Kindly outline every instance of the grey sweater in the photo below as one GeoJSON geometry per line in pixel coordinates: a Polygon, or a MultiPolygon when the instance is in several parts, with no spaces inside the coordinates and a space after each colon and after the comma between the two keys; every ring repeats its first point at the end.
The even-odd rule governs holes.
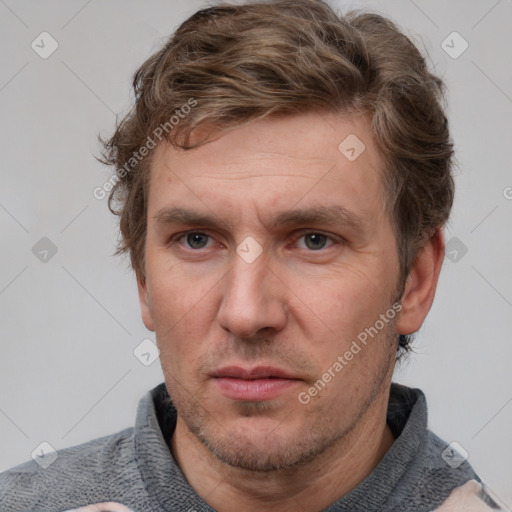
{"type": "MultiPolygon", "coordinates": [[[[179,512],[205,512],[214,510],[198,496],[188,483],[174,460],[166,442],[171,438],[176,422],[176,413],[163,382],[144,396],[139,403],[135,427],[73,447],[58,451],[58,458],[45,470],[32,460],[0,474],[0,512],[61,512],[101,503],[105,505],[83,509],[88,511],[179,512]]],[[[389,451],[372,473],[351,492],[327,508],[326,512],[428,512],[434,510],[477,510],[497,508],[479,483],[479,479],[467,462],[451,464],[446,444],[427,429],[427,409],[424,395],[420,390],[392,384],[387,420],[396,439],[389,451]]]]}

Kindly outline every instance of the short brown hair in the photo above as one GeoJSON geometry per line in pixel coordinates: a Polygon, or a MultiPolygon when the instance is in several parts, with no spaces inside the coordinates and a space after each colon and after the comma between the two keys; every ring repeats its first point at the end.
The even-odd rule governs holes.
{"type": "Polygon", "coordinates": [[[151,153],[141,158],[138,151],[154,138],[158,127],[165,127],[164,139],[176,147],[192,149],[205,141],[192,145],[190,135],[196,127],[212,126],[219,132],[268,115],[283,115],[314,110],[368,115],[371,132],[384,158],[384,196],[395,230],[400,266],[400,281],[402,287],[419,249],[447,221],[453,200],[454,185],[451,173],[453,149],[442,104],[444,83],[429,71],[426,62],[414,44],[389,20],[379,15],[355,11],[339,16],[322,0],[277,0],[252,2],[241,5],[220,4],[197,12],[183,23],[165,45],[137,70],[133,83],[136,100],[133,109],[121,122],[110,140],[104,142],[104,161],[116,168],[117,180],[109,198],[109,208],[120,217],[121,239],[116,253],[129,252],[132,265],[138,277],[144,280],[144,251],[146,232],[147,190],[151,153]]]}

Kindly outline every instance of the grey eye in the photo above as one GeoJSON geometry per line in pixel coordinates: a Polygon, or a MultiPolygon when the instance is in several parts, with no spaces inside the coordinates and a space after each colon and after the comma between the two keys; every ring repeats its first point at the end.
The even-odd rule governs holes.
{"type": "Polygon", "coordinates": [[[201,233],[189,233],[187,236],[187,243],[191,248],[195,249],[199,249],[203,248],[207,245],[209,236],[205,234],[201,233]]]}
{"type": "Polygon", "coordinates": [[[314,233],[305,235],[304,236],[305,243],[308,248],[312,250],[316,250],[324,248],[327,242],[328,237],[325,235],[317,233],[314,233]]]}

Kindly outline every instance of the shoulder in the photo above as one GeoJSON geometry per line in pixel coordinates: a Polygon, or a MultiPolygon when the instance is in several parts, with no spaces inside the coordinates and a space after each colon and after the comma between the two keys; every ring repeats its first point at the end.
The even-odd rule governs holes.
{"type": "Polygon", "coordinates": [[[489,512],[498,510],[498,506],[490,499],[481,483],[471,480],[462,486],[454,490],[446,501],[437,509],[433,512],[489,512]]]}
{"type": "Polygon", "coordinates": [[[478,511],[493,510],[487,506],[498,508],[487,493],[481,480],[467,460],[467,453],[462,446],[457,443],[447,443],[431,431],[427,431],[426,453],[421,476],[417,481],[413,495],[422,496],[425,501],[425,505],[431,505],[433,509],[441,511],[478,511]],[[471,504],[474,508],[454,508],[454,503],[460,503],[461,499],[467,504],[471,504]]]}
{"type": "Polygon", "coordinates": [[[133,427],[120,432],[65,449],[59,450],[51,455],[51,463],[39,463],[32,460],[14,467],[0,474],[0,511],[5,512],[24,510],[50,510],[47,505],[51,502],[54,511],[56,506],[63,510],[71,503],[84,498],[94,501],[102,501],[102,497],[107,494],[113,481],[123,479],[131,464],[134,464],[133,427]]]}
{"type": "Polygon", "coordinates": [[[407,512],[414,510],[437,510],[452,495],[456,499],[461,495],[457,491],[464,488],[464,497],[468,491],[478,487],[479,491],[478,497],[484,506],[494,504],[486,492],[480,479],[467,460],[468,452],[458,443],[447,443],[427,428],[428,420],[426,400],[421,390],[393,384],[390,397],[387,420],[397,438],[391,450],[395,455],[394,463],[403,468],[396,470],[401,474],[390,503],[394,511],[407,512]]]}

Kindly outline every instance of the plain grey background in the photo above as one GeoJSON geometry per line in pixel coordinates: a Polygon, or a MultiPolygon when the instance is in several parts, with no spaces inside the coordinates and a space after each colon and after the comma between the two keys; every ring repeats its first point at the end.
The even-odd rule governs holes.
{"type": "MultiPolygon", "coordinates": [[[[125,261],[112,256],[117,235],[116,219],[107,211],[107,201],[93,198],[93,189],[103,184],[111,174],[93,158],[99,151],[96,135],[110,135],[117,115],[126,112],[132,98],[130,86],[134,71],[186,17],[207,3],[199,0],[22,1],[0,0],[0,109],[2,132],[0,206],[0,306],[1,324],[0,361],[0,471],[29,459],[41,442],[48,442],[57,450],[133,425],[137,403],[142,394],[163,380],[158,360],[146,367],[133,353],[143,340],[155,338],[141,324],[135,280],[125,261]],[[53,44],[59,47],[48,56],[53,44]]],[[[449,1],[403,0],[331,3],[343,11],[357,6],[392,17],[416,42],[448,85],[448,113],[457,153],[456,200],[451,220],[445,231],[448,248],[434,305],[416,340],[416,353],[397,371],[395,380],[421,389],[427,394],[431,428],[448,442],[457,441],[469,454],[469,461],[492,490],[510,509],[512,505],[512,338],[512,172],[512,68],[510,64],[512,4],[511,0],[449,1]]]]}

